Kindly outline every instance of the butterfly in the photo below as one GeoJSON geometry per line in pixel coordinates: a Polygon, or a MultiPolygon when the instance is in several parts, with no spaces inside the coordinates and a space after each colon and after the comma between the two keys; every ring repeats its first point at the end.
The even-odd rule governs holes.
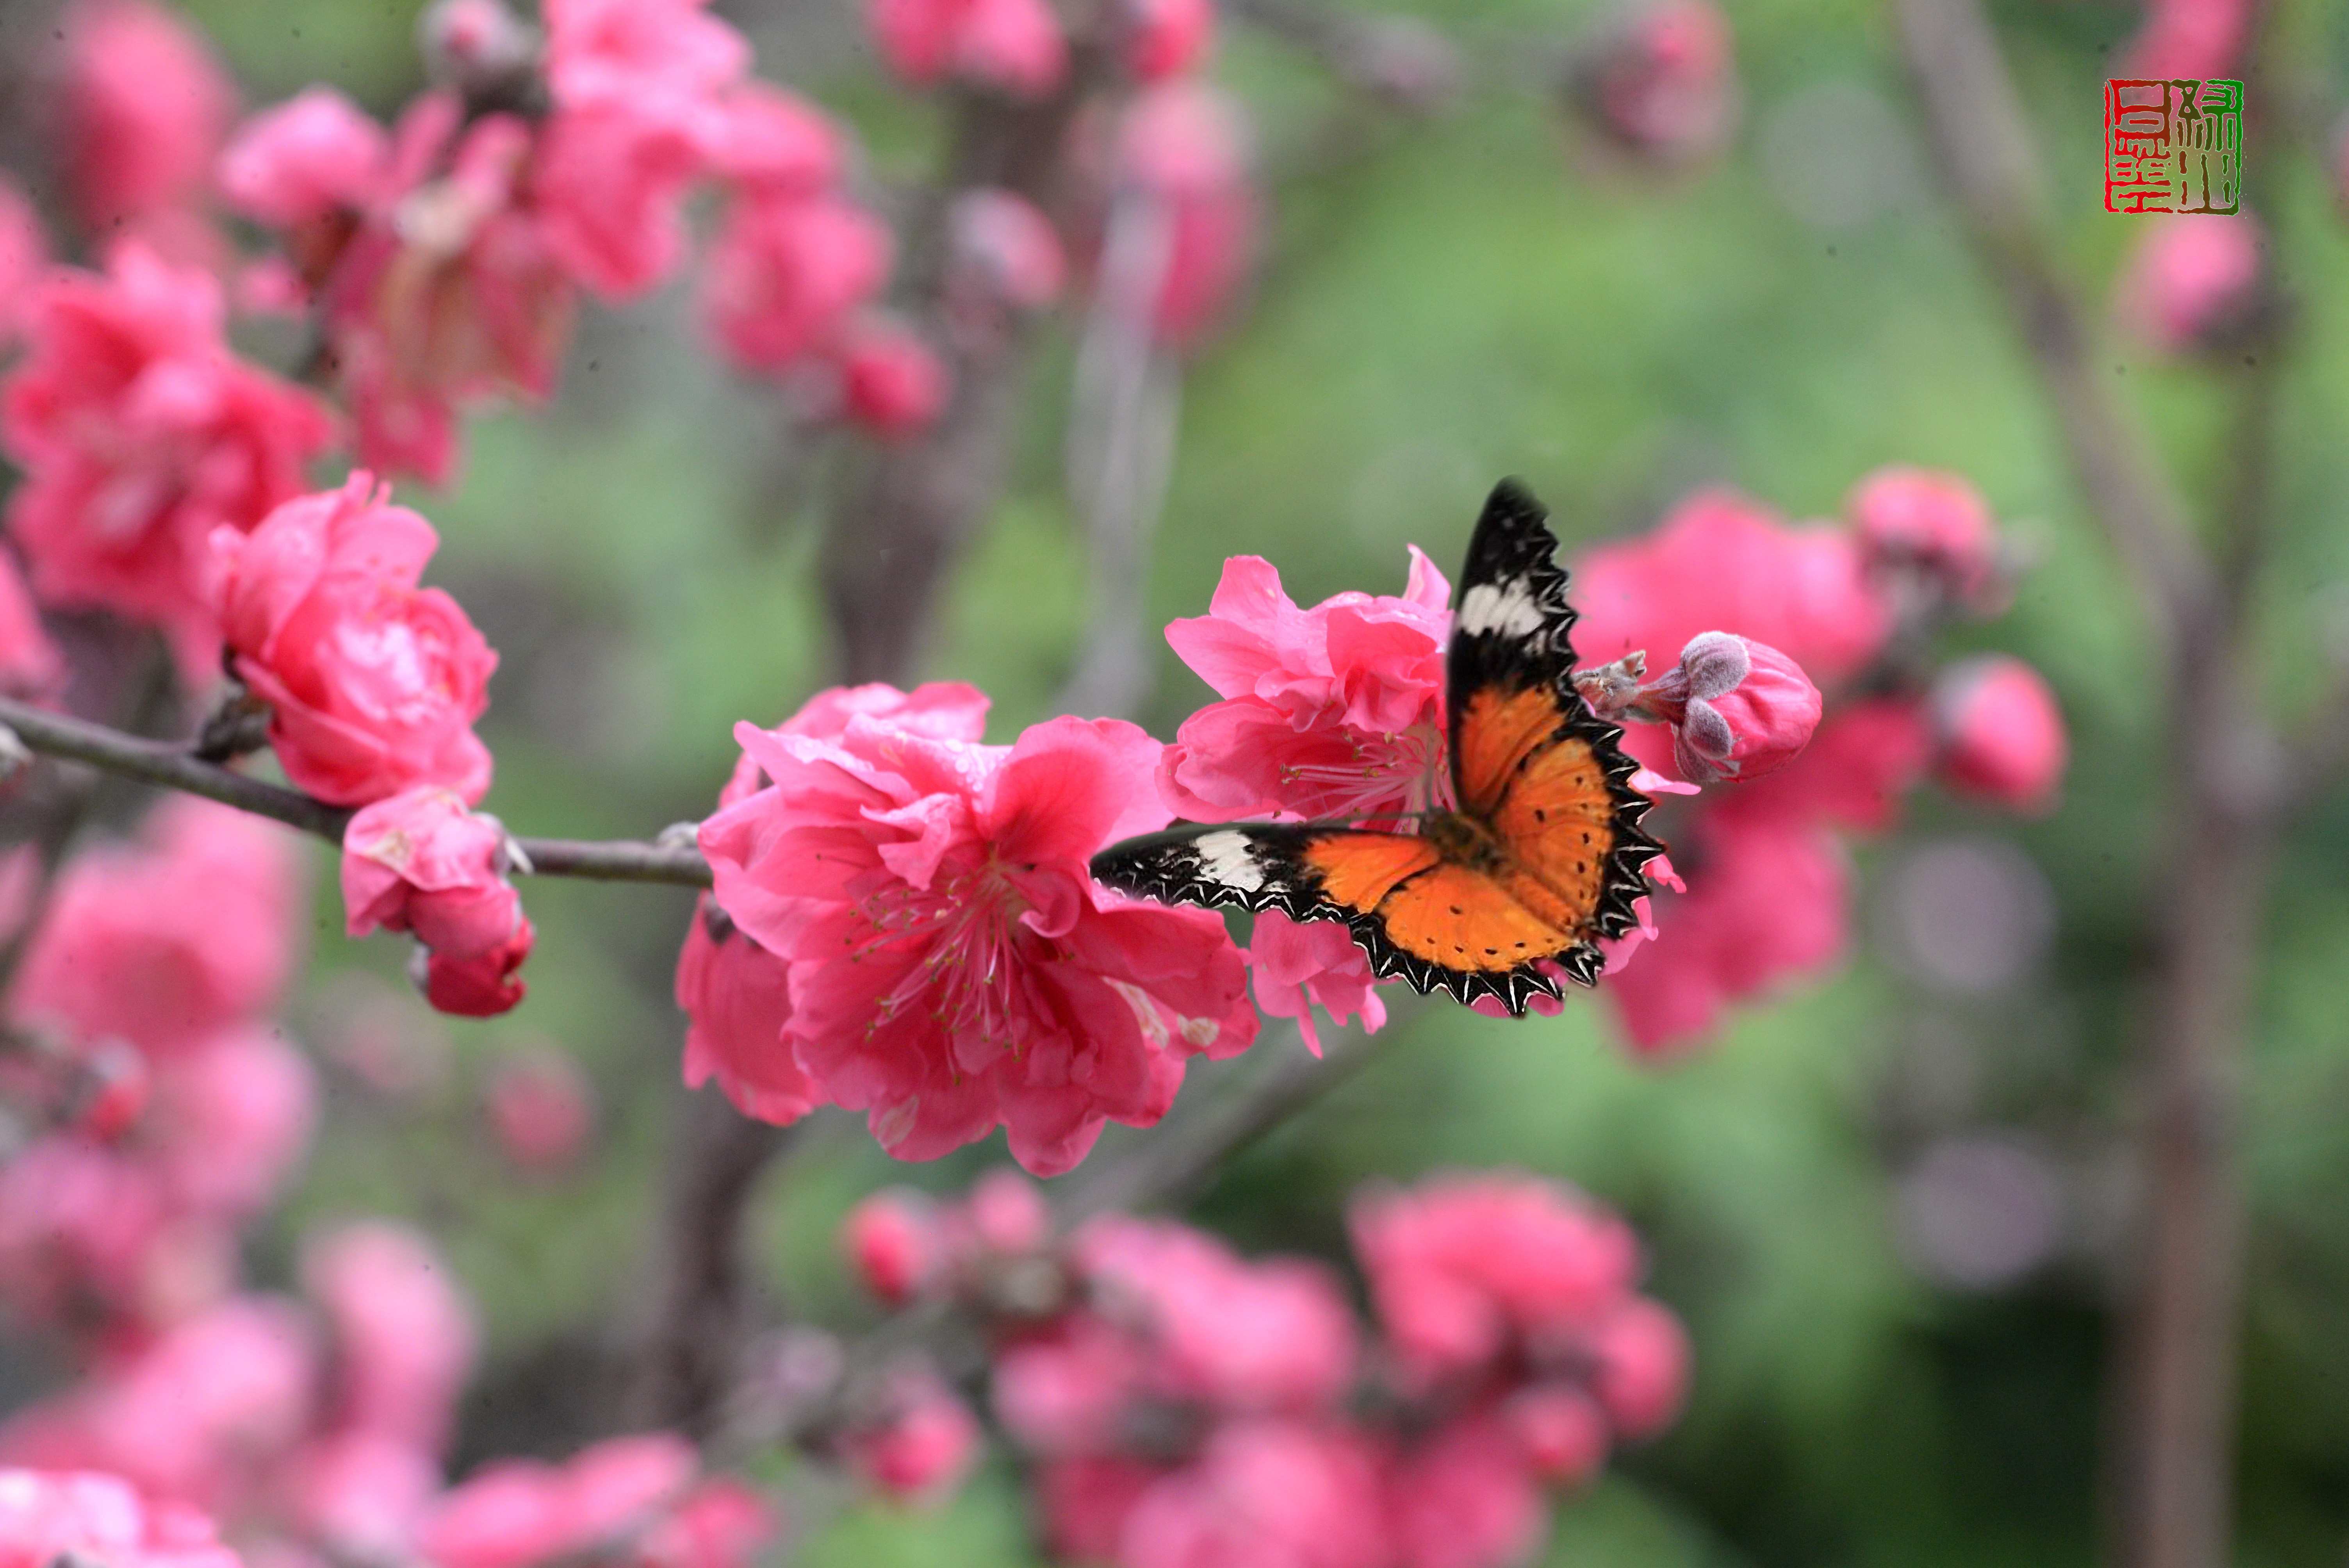
{"type": "Polygon", "coordinates": [[[1492,491],[1474,531],[1454,603],[1454,630],[1445,654],[1451,809],[1417,813],[1416,832],[1388,831],[1350,823],[1244,823],[1189,826],[1119,841],[1092,859],[1092,875],[1116,890],[1162,902],[1280,911],[1295,920],[1344,920],[1379,978],[1401,977],[1423,995],[1440,987],[1464,1005],[1488,996],[1520,1016],[1534,995],[1558,997],[1557,975],[1594,985],[1605,961],[1597,941],[1621,935],[1638,923],[1633,902],[1647,890],[1642,868],[1663,849],[1640,827],[1652,803],[1629,782],[1639,766],[1620,748],[1621,728],[1597,717],[1575,688],[1568,571],[1557,565],[1546,510],[1516,481],[1505,480],[1492,491]]]}

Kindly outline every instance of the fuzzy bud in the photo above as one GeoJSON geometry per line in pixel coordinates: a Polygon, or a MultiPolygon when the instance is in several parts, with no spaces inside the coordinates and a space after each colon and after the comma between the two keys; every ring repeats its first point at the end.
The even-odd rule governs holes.
{"type": "Polygon", "coordinates": [[[1626,716],[1667,723],[1671,727],[1675,764],[1686,779],[1699,784],[1757,779],[1792,761],[1807,744],[1821,717],[1824,700],[1795,661],[1770,646],[1723,632],[1706,632],[1688,641],[1675,667],[1642,688],[1624,709],[1626,716]]]}

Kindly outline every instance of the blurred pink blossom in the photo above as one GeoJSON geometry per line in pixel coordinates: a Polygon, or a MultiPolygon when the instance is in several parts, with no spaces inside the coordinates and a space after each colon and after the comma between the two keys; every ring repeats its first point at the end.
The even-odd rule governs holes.
{"type": "Polygon", "coordinates": [[[2144,26],[2127,46],[2116,73],[2130,77],[2164,79],[2224,77],[2235,73],[2253,12],[2251,0],[2147,0],[2144,26]]]}
{"type": "Polygon", "coordinates": [[[287,102],[256,115],[240,126],[220,157],[219,180],[224,198],[235,209],[269,226],[290,231],[345,211],[362,211],[388,196],[393,149],[386,130],[338,90],[323,85],[309,88],[287,102]]]}
{"type": "Polygon", "coordinates": [[[12,346],[27,321],[34,295],[48,266],[48,241],[38,216],[28,198],[12,179],[0,174],[0,351],[12,346]]]}
{"type": "Polygon", "coordinates": [[[945,1247],[936,1215],[927,1199],[916,1191],[891,1189],[867,1195],[851,1210],[841,1229],[842,1246],[860,1284],[885,1306],[903,1306],[924,1293],[943,1270],[945,1247]]]}
{"type": "Polygon", "coordinates": [[[1961,474],[1893,465],[1864,476],[1847,500],[1845,510],[1869,564],[1879,572],[1904,569],[1917,573],[1951,602],[1963,606],[1981,606],[1997,585],[1999,541],[1996,519],[1978,490],[1961,474]]]}
{"type": "Polygon", "coordinates": [[[1614,150],[1630,159],[1668,167],[1690,162],[1721,150],[1733,126],[1739,98],[1728,15],[1712,0],[1636,0],[1607,24],[1588,46],[1568,79],[1569,100],[1590,128],[1614,150]]]}
{"type": "Polygon", "coordinates": [[[1137,80],[1154,83],[1182,75],[1198,67],[1213,45],[1216,12],[1212,0],[1123,0],[1120,8],[1124,64],[1137,80]]]}
{"type": "Polygon", "coordinates": [[[0,441],[25,473],[8,505],[8,525],[27,560],[35,590],[46,603],[102,608],[164,628],[191,681],[209,681],[217,668],[219,633],[204,581],[210,538],[218,528],[243,532],[303,489],[303,466],[328,444],[334,428],[325,410],[307,394],[235,358],[223,339],[222,290],[207,273],[173,269],[139,244],[117,246],[106,275],[60,270],[33,294],[26,332],[30,350],[0,391],[0,441]]]}
{"type": "MultiPolygon", "coordinates": [[[[1138,240],[1147,241],[1147,254],[1126,258],[1126,264],[1147,269],[1157,280],[1147,291],[1147,316],[1160,343],[1177,351],[1195,348],[1237,305],[1254,263],[1261,217],[1251,174],[1252,149],[1247,121],[1237,103],[1203,83],[1184,78],[1146,89],[1129,105],[1118,129],[1115,161],[1119,195],[1112,201],[1104,274],[1116,268],[1121,202],[1138,240]]],[[[1121,287],[1125,281],[1105,275],[1101,287],[1121,287]]]]}
{"type": "Polygon", "coordinates": [[[959,1490],[981,1453],[981,1437],[977,1420],[957,1395],[931,1371],[900,1371],[883,1396],[887,1406],[876,1418],[854,1423],[843,1439],[843,1449],[851,1470],[868,1485],[901,1501],[922,1507],[937,1507],[959,1490]]]}
{"type": "Polygon", "coordinates": [[[2115,310],[2124,325],[2150,348],[2164,354],[2181,355],[2223,346],[2251,329],[2266,306],[2268,287],[2264,230],[2249,214],[2171,213],[2159,216],[2137,242],[2116,285],[2115,310]]]}
{"type": "Polygon", "coordinates": [[[722,350],[743,368],[769,372],[785,368],[831,339],[854,310],[874,296],[888,274],[894,244],[886,226],[863,209],[833,195],[749,196],[733,203],[704,263],[700,300],[710,330],[722,350]]]}
{"type": "Polygon", "coordinates": [[[71,0],[57,26],[62,47],[60,98],[67,188],[86,232],[96,237],[138,231],[157,215],[193,208],[207,192],[212,161],[237,107],[234,88],[202,38],[168,7],[139,0],[71,0]]]}
{"type": "Polygon", "coordinates": [[[1506,1427],[1495,1420],[1471,1417],[1454,1420],[1406,1449],[1397,1459],[1387,1480],[1396,1557],[1401,1568],[1504,1568],[1529,1557],[1547,1526],[1547,1511],[1527,1455],[1506,1427]]]}
{"type": "Polygon", "coordinates": [[[2047,681],[2029,664],[2007,655],[1985,655],[1951,665],[1938,679],[1930,705],[1937,748],[1934,768],[1937,779],[1954,793],[2027,814],[2042,814],[2052,809],[2068,761],[2068,738],[2061,710],[2047,681]]]}
{"type": "Polygon", "coordinates": [[[189,1507],[150,1503],[122,1478],[92,1470],[0,1469],[0,1568],[50,1568],[58,1561],[103,1563],[109,1568],[241,1568],[236,1553],[218,1542],[211,1520],[189,1507]]]}
{"type": "Polygon", "coordinates": [[[332,1418],[340,1428],[376,1435],[429,1456],[442,1450],[450,1436],[458,1396],[473,1366],[479,1338],[472,1306],[446,1261],[421,1233],[387,1221],[352,1223],[308,1242],[300,1264],[305,1291],[326,1312],[334,1340],[332,1418]]]}
{"type": "Polygon", "coordinates": [[[195,1212],[243,1218],[264,1208],[306,1148],[316,1116],[317,1085],[308,1057],[277,1031],[259,1024],[243,1024],[174,1052],[156,1062],[148,1152],[161,1181],[178,1206],[195,1212]]]}
{"type": "Polygon", "coordinates": [[[1067,262],[1059,235],[1050,219],[1030,201],[1010,191],[989,187],[967,191],[957,198],[948,217],[949,284],[966,307],[998,304],[1026,310],[1040,309],[1055,301],[1066,283],[1067,262]]]}
{"type": "Polygon", "coordinates": [[[867,0],[867,17],[884,60],[903,80],[926,86],[949,75],[1023,97],[1039,98],[1057,88],[1067,69],[1067,47],[1058,19],[1044,0],[867,0]]]}
{"type": "Polygon", "coordinates": [[[579,1157],[593,1129],[596,1106],[592,1085],[569,1051],[548,1045],[506,1056],[492,1070],[484,1096],[492,1130],[508,1158],[523,1170],[552,1171],[569,1165],[579,1157]]]}
{"type": "Polygon", "coordinates": [[[929,428],[945,409],[951,392],[950,376],[943,361],[920,337],[901,325],[875,316],[849,326],[837,351],[843,413],[848,419],[883,439],[901,439],[929,428]]]}

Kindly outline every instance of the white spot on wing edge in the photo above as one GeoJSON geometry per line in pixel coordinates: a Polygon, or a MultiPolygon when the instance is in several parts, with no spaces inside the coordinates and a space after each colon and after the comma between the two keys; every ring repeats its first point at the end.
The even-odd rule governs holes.
{"type": "Polygon", "coordinates": [[[1479,584],[1464,593],[1457,619],[1461,630],[1473,634],[1498,634],[1521,639],[1540,631],[1545,623],[1545,615],[1526,579],[1520,576],[1497,584],[1479,584]]]}
{"type": "Polygon", "coordinates": [[[1240,831],[1226,830],[1203,835],[1194,842],[1205,878],[1247,892],[1259,892],[1267,881],[1266,870],[1255,858],[1248,837],[1240,831]]]}

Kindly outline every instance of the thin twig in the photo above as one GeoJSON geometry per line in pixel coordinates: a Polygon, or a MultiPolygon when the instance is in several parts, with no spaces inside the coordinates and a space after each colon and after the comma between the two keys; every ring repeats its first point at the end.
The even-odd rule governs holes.
{"type": "MultiPolygon", "coordinates": [[[[105,772],[202,797],[274,820],[339,845],[353,812],[290,789],[197,759],[183,745],[140,738],[109,727],[0,697],[0,722],[36,753],[98,769],[105,772]]],[[[543,875],[709,886],[712,877],[698,849],[635,841],[579,841],[523,837],[516,841],[529,860],[529,872],[543,875]]]]}

